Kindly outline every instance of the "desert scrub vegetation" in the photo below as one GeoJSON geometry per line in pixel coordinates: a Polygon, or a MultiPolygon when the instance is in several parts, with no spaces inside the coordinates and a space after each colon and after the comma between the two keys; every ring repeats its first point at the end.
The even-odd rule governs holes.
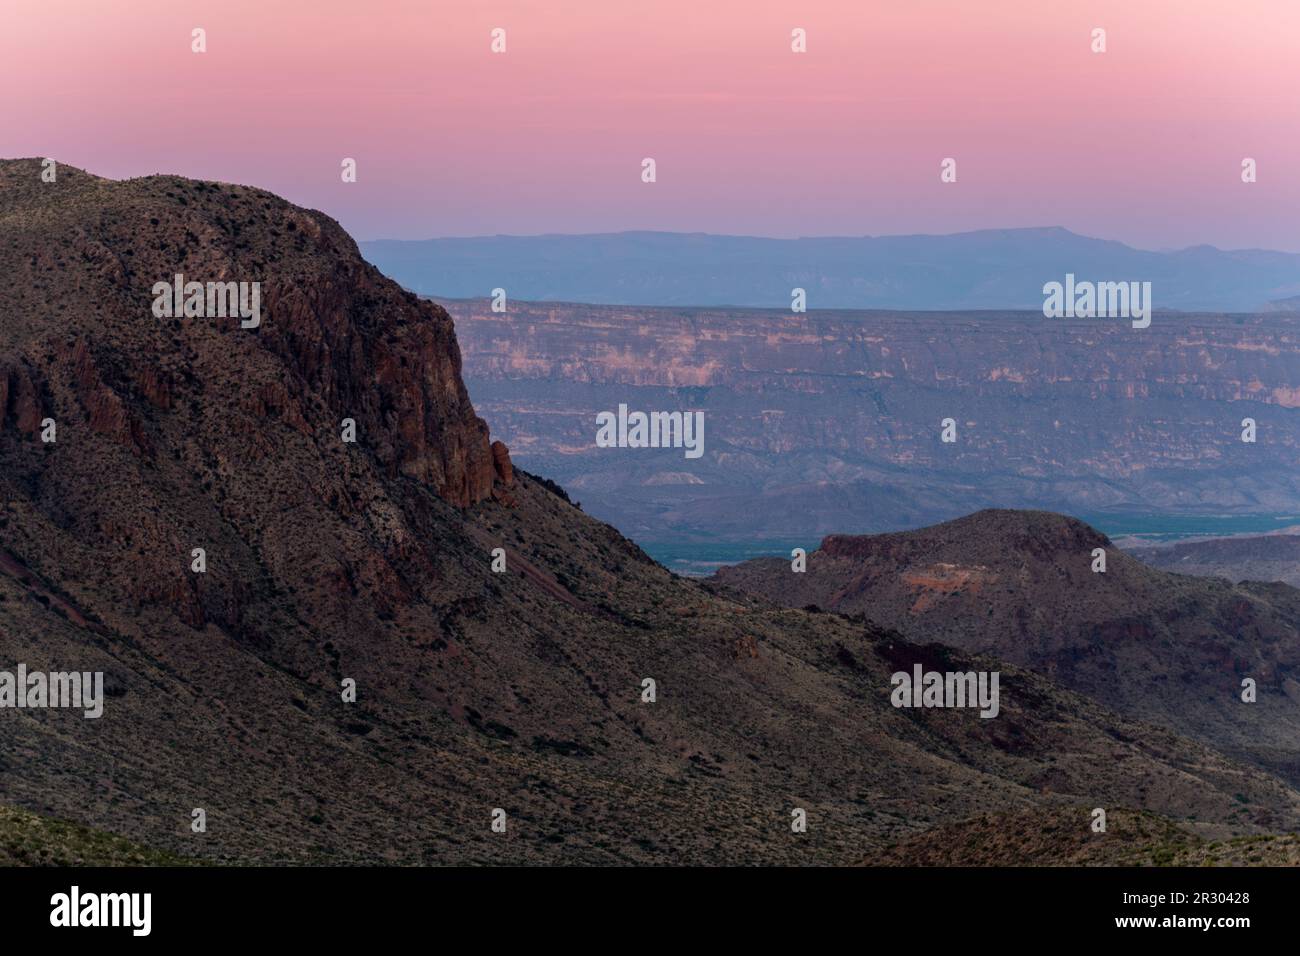
{"type": "Polygon", "coordinates": [[[159,866],[196,865],[196,861],[162,851],[152,850],[115,835],[11,807],[0,806],[0,866],[159,866]]]}

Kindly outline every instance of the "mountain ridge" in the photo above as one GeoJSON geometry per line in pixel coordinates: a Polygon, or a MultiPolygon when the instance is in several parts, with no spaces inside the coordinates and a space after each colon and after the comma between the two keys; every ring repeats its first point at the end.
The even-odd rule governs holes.
{"type": "Polygon", "coordinates": [[[841,613],[859,614],[914,639],[920,635],[969,652],[989,654],[1035,671],[1126,714],[1177,730],[1292,780],[1300,780],[1300,749],[1294,745],[1300,720],[1300,590],[1284,585],[1190,577],[1158,570],[1115,548],[1108,538],[1077,519],[1045,512],[991,509],[922,529],[873,535],[831,535],[807,559],[807,571],[795,573],[788,558],[756,559],[718,570],[713,580],[791,607],[816,606],[841,613]],[[1259,701],[1245,704],[1242,697],[1245,678],[1253,680],[1259,701]]]}
{"type": "Polygon", "coordinates": [[[1300,254],[1255,249],[1223,250],[1204,245],[1165,252],[1138,249],[1118,241],[1081,236],[1059,226],[978,230],[942,235],[921,234],[782,238],[651,231],[523,236],[504,235],[413,240],[371,239],[360,244],[363,254],[389,276],[418,294],[448,298],[478,298],[499,287],[518,299],[614,305],[774,308],[790,309],[792,288],[806,288],[809,309],[979,310],[1042,309],[1044,284],[1072,274],[1095,281],[1151,281],[1155,307],[1163,310],[1249,312],[1300,293],[1300,254]]]}
{"type": "Polygon", "coordinates": [[[1264,535],[1240,535],[1196,541],[1179,542],[1162,546],[1134,546],[1127,549],[1129,553],[1152,566],[1182,574],[1223,577],[1234,582],[1248,580],[1266,582],[1276,581],[1300,588],[1300,533],[1276,533],[1264,535]]]}

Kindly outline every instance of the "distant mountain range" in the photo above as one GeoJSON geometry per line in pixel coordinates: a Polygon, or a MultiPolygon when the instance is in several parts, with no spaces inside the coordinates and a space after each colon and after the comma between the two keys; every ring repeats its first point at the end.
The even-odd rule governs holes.
{"type": "Polygon", "coordinates": [[[793,287],[806,289],[808,308],[933,310],[1042,308],[1044,283],[1072,274],[1085,281],[1151,281],[1156,309],[1244,312],[1273,308],[1295,310],[1300,296],[1300,255],[1262,250],[1227,251],[1204,245],[1166,252],[1140,250],[1118,242],[1081,236],[1062,228],[1026,228],[934,235],[782,239],[656,232],[388,240],[361,242],[362,254],[388,276],[419,294],[455,298],[482,297],[502,287],[510,298],[623,305],[789,307],[793,287]]]}

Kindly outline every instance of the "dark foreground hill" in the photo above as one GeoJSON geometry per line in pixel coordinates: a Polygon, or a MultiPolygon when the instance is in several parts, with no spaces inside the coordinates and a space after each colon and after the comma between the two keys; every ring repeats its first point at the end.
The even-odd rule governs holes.
{"type": "Polygon", "coordinates": [[[790,606],[815,605],[840,612],[860,614],[903,633],[1017,663],[1134,717],[1159,723],[1268,768],[1294,782],[1300,779],[1300,591],[1285,585],[1193,577],[1156,570],[1115,548],[1106,537],[1076,519],[1042,512],[990,510],[928,528],[884,535],[828,537],[809,557],[806,573],[793,573],[789,559],[763,559],[720,570],[717,580],[790,606]],[[1242,701],[1244,678],[1256,682],[1256,703],[1242,701]],[[1105,553],[1105,572],[1093,572],[1096,549],[1105,553]]]}
{"type": "Polygon", "coordinates": [[[1219,835],[1300,828],[1300,793],[1189,739],[1121,717],[1034,674],[830,615],[778,609],[673,577],[612,529],[586,516],[546,483],[514,470],[466,400],[449,316],[382,279],[333,220],[254,189],[161,176],[115,183],[60,166],[57,183],[42,183],[36,160],[0,163],[0,671],[104,671],[104,716],[86,720],[78,710],[0,708],[0,802],[113,832],[156,849],[213,860],[347,862],[848,863],[932,825],[1025,806],[1095,805],[1143,808],[1219,835]],[[890,673],[916,665],[955,670],[1002,668],[1001,711],[993,720],[963,709],[899,710],[889,705],[890,673]],[[262,282],[262,323],[253,330],[230,318],[155,318],[151,288],[178,273],[193,281],[262,282]],[[807,810],[808,832],[791,832],[791,809],[807,810]],[[505,573],[491,571],[494,548],[506,550],[505,573]],[[355,422],[356,443],[341,441],[343,419],[355,422]],[[506,811],[505,833],[490,829],[494,809],[506,811]],[[655,702],[642,701],[645,679],[656,681],[655,702]],[[200,808],[207,831],[191,829],[200,808]]]}
{"type": "Polygon", "coordinates": [[[1082,824],[1093,821],[1091,808],[1078,807],[983,815],[959,823],[933,827],[863,861],[869,865],[930,866],[1300,866],[1300,838],[1294,834],[1240,837],[1222,841],[1204,838],[1164,818],[1147,813],[1120,811],[1107,814],[1105,831],[1097,832],[1082,824]]]}

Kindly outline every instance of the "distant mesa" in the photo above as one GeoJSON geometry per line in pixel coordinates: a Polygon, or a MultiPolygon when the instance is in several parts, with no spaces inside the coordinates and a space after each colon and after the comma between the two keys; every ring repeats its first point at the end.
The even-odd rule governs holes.
{"type": "Polygon", "coordinates": [[[1052,227],[984,230],[946,235],[776,238],[659,232],[445,238],[412,241],[376,240],[360,244],[365,257],[402,285],[420,294],[456,298],[481,297],[502,286],[512,299],[650,306],[730,306],[789,310],[792,287],[808,289],[808,309],[1042,310],[1044,283],[1071,273],[1087,281],[1151,281],[1156,310],[1247,312],[1300,293],[1300,255],[1259,250],[1221,250],[1205,245],[1169,252],[1149,251],[1052,227]]]}
{"type": "Polygon", "coordinates": [[[809,540],[845,529],[888,531],[930,524],[991,507],[1030,508],[1077,514],[1246,515],[1291,511],[1300,497],[1300,323],[1284,312],[1252,315],[1177,314],[1137,331],[1124,322],[1044,318],[1041,312],[812,311],[599,305],[511,300],[509,313],[495,313],[483,297],[441,301],[455,320],[467,387],[478,410],[515,452],[518,464],[581,492],[586,511],[641,539],[667,542],[809,540]],[[594,413],[630,401],[639,408],[704,412],[708,438],[700,458],[641,448],[631,469],[626,454],[596,447],[594,413]],[[939,442],[940,422],[955,414],[961,421],[955,444],[939,442]],[[1248,416],[1258,423],[1259,441],[1243,443],[1241,421],[1248,416]],[[659,472],[690,475],[690,483],[649,482],[659,472]]]}

